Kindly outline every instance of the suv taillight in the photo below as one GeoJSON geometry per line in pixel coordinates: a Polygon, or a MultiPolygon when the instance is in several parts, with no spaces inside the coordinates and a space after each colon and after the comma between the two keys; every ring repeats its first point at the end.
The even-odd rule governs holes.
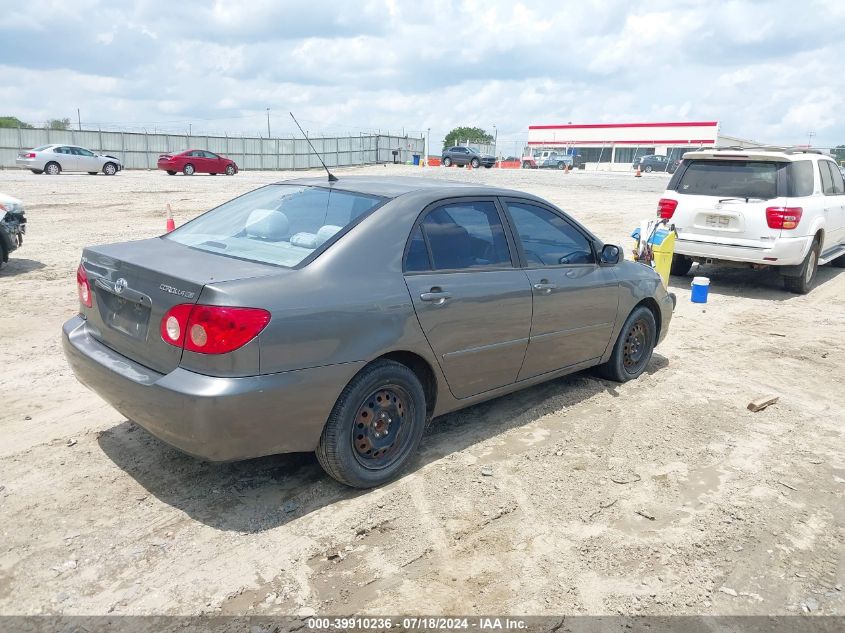
{"type": "Polygon", "coordinates": [[[768,207],[766,210],[766,218],[769,228],[789,230],[797,228],[804,210],[800,207],[768,207]]]}
{"type": "Polygon", "coordinates": [[[163,317],[160,326],[161,337],[165,342],[189,351],[207,354],[222,354],[236,350],[255,338],[264,328],[272,317],[268,311],[256,308],[228,307],[203,305],[179,304],[170,309],[163,317]]]}
{"type": "Polygon", "coordinates": [[[659,200],[658,207],[658,217],[665,219],[671,219],[678,205],[678,200],[663,198],[659,200]]]}
{"type": "Polygon", "coordinates": [[[91,308],[93,304],[93,297],[87,275],[81,263],[77,271],[77,286],[79,299],[82,304],[89,308],[91,308]]]}

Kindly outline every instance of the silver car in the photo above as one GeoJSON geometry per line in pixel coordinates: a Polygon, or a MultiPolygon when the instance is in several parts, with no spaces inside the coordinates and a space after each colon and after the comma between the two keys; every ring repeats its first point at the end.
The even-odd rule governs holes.
{"type": "Polygon", "coordinates": [[[19,167],[29,169],[36,174],[59,175],[62,171],[77,172],[86,172],[93,175],[101,172],[106,175],[113,175],[124,168],[122,161],[113,156],[98,154],[87,149],[74,145],[50,144],[23,151],[19,153],[15,163],[19,167]]]}
{"type": "Polygon", "coordinates": [[[653,268],[623,260],[621,248],[603,243],[564,212],[540,198],[513,190],[417,178],[345,177],[334,183],[312,177],[265,186],[221,205],[162,237],[86,248],[76,275],[81,309],[62,327],[65,353],[76,376],[128,418],[182,451],[213,460],[232,460],[293,451],[314,451],[329,475],[355,488],[379,485],[398,475],[416,450],[428,419],[595,365],[611,380],[628,381],[645,371],[655,345],[666,336],[675,303],[653,268]]]}

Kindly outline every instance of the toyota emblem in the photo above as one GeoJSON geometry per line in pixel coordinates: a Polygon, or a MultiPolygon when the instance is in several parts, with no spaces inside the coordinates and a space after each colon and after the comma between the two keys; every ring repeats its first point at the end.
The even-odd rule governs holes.
{"type": "Polygon", "coordinates": [[[114,289],[115,293],[120,294],[126,289],[127,285],[127,281],[123,278],[119,278],[114,285],[114,289]]]}

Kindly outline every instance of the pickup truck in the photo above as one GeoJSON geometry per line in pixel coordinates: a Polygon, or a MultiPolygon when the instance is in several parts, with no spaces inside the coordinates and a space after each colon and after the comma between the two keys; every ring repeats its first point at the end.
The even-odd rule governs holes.
{"type": "Polygon", "coordinates": [[[585,169],[585,163],[580,155],[572,155],[554,151],[542,151],[522,157],[522,169],[537,169],[552,168],[557,169],[574,168],[585,169]]]}

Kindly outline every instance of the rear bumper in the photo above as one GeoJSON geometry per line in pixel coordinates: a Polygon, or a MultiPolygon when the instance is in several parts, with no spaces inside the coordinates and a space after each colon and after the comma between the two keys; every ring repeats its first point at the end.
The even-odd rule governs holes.
{"type": "Polygon", "coordinates": [[[27,169],[33,169],[42,170],[44,169],[45,161],[40,159],[34,159],[16,158],[15,163],[17,167],[27,169]]]}
{"type": "Polygon", "coordinates": [[[678,238],[675,244],[675,253],[697,258],[766,265],[796,265],[801,263],[809,250],[813,238],[809,236],[802,237],[779,237],[769,245],[759,247],[722,245],[715,243],[678,238]]]}
{"type": "Polygon", "coordinates": [[[313,451],[316,447],[324,425],[339,393],[364,363],[351,363],[266,375],[238,378],[211,377],[178,368],[167,374],[157,373],[117,353],[89,336],[85,320],[77,315],[63,325],[63,344],[66,357],[78,380],[97,393],[122,414],[165,442],[189,454],[215,461],[238,460],[285,452],[313,451]]]}

